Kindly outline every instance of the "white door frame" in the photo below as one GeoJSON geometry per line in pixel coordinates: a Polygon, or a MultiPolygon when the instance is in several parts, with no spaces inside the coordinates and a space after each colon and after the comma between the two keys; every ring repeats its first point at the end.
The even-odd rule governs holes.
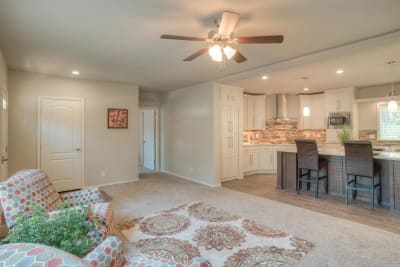
{"type": "Polygon", "coordinates": [[[82,140],[81,159],[81,167],[82,165],[81,172],[81,188],[85,187],[85,159],[85,127],[84,129],[85,123],[84,119],[85,109],[85,102],[84,98],[59,97],[49,96],[40,96],[38,97],[37,108],[37,148],[36,146],[37,154],[37,168],[40,169],[41,163],[41,106],[42,100],[46,99],[53,100],[65,100],[80,101],[82,105],[81,114],[81,136],[82,140]]]}
{"type": "MultiPolygon", "coordinates": [[[[160,166],[160,152],[159,154],[160,148],[160,127],[159,122],[160,124],[159,113],[159,108],[153,107],[139,107],[139,111],[146,110],[154,110],[155,114],[155,167],[154,171],[157,172],[159,172],[160,166]]],[[[138,164],[139,166],[139,161],[138,164]]]]}

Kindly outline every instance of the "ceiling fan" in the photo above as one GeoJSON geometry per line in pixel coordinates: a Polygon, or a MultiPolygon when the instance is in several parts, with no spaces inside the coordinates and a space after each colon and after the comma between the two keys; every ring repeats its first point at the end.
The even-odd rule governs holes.
{"type": "Polygon", "coordinates": [[[239,20],[240,14],[235,12],[228,11],[224,11],[220,23],[217,19],[215,22],[217,30],[211,30],[208,34],[207,38],[184,36],[163,34],[160,38],[163,39],[167,39],[191,41],[203,41],[209,44],[195,53],[185,58],[184,61],[191,61],[195,59],[208,51],[211,59],[217,62],[225,62],[225,60],[233,59],[238,63],[244,62],[248,59],[238,51],[232,47],[232,45],[239,44],[252,44],[275,43],[283,43],[284,35],[251,36],[245,37],[236,37],[232,34],[234,29],[239,20]]]}

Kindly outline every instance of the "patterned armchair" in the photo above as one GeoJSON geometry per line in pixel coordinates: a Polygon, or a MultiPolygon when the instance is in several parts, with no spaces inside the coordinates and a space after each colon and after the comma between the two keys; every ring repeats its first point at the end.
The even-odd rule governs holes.
{"type": "MultiPolygon", "coordinates": [[[[164,267],[185,267],[185,265],[177,263],[172,260],[157,257],[140,253],[136,253],[126,258],[125,259],[122,242],[116,236],[110,236],[91,252],[82,259],[56,248],[51,247],[39,244],[22,243],[8,244],[0,246],[0,266],[49,267],[47,266],[80,267],[136,267],[141,266],[164,267]]],[[[200,257],[196,257],[188,267],[212,267],[209,262],[200,257]]]]}
{"type": "Polygon", "coordinates": [[[111,235],[91,252],[82,259],[59,249],[40,244],[24,243],[7,244],[0,246],[0,257],[1,261],[0,266],[23,266],[27,267],[31,266],[40,267],[56,266],[73,267],[86,267],[90,266],[99,267],[122,267],[125,263],[125,259],[123,253],[122,242],[117,238],[111,235]]]}
{"type": "Polygon", "coordinates": [[[97,187],[73,192],[60,195],[56,190],[46,173],[40,170],[31,169],[18,172],[8,179],[0,184],[0,200],[3,210],[3,215],[9,230],[16,222],[16,216],[21,212],[29,214],[31,209],[32,205],[38,205],[44,208],[47,212],[56,213],[62,212],[60,209],[64,201],[67,201],[71,207],[78,207],[82,205],[88,205],[88,219],[96,219],[97,223],[96,230],[88,234],[97,246],[98,244],[111,234],[113,222],[113,210],[110,203],[103,202],[100,192],[97,187]]]}

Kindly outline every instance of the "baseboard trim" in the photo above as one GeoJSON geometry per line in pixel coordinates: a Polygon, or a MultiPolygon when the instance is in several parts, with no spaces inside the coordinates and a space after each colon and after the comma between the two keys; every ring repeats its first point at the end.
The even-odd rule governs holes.
{"type": "Polygon", "coordinates": [[[84,188],[97,187],[101,187],[115,185],[127,183],[132,182],[136,182],[140,180],[138,178],[134,178],[132,179],[121,181],[106,183],[90,186],[84,186],[84,188]]]}
{"type": "Polygon", "coordinates": [[[277,174],[277,170],[266,171],[264,170],[256,170],[258,171],[253,171],[245,172],[244,175],[260,174],[277,174]]]}
{"type": "Polygon", "coordinates": [[[172,175],[182,179],[196,183],[210,187],[220,187],[221,185],[220,183],[216,184],[212,184],[205,182],[194,179],[190,177],[185,176],[172,172],[162,169],[160,169],[160,172],[172,175]]]}

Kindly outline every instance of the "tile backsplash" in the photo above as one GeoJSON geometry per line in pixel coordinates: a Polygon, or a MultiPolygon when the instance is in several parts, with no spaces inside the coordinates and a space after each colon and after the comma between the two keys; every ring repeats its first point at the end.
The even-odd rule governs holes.
{"type": "Polygon", "coordinates": [[[270,143],[278,144],[283,143],[294,143],[296,138],[306,138],[315,139],[319,143],[325,143],[326,139],[326,129],[314,130],[306,130],[298,129],[297,122],[266,122],[266,130],[254,131],[244,131],[244,141],[250,141],[248,140],[270,143]]]}

